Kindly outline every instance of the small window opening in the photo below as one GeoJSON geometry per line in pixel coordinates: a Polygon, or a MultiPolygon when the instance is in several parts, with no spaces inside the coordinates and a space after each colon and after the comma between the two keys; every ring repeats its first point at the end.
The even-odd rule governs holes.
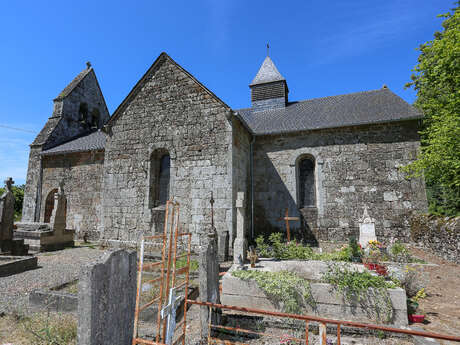
{"type": "Polygon", "coordinates": [[[309,207],[316,207],[315,182],[315,163],[313,159],[309,157],[305,157],[300,160],[298,164],[298,173],[299,179],[298,183],[299,187],[299,204],[300,208],[309,207]]]}
{"type": "Polygon", "coordinates": [[[99,124],[100,114],[98,109],[96,108],[94,108],[91,113],[91,126],[94,130],[95,129],[99,128],[99,124]]]}
{"type": "Polygon", "coordinates": [[[86,124],[88,119],[88,107],[86,103],[81,103],[79,109],[79,122],[83,124],[86,124]]]}

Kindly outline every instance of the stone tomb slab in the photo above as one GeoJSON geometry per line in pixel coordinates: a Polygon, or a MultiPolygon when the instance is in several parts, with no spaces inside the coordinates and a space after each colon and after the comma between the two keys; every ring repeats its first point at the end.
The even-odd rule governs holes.
{"type": "MultiPolygon", "coordinates": [[[[361,303],[356,303],[345,301],[341,295],[329,284],[316,282],[323,272],[327,271],[327,263],[319,261],[304,261],[291,260],[282,262],[268,261],[263,261],[259,262],[255,270],[267,271],[275,272],[280,271],[287,271],[294,272],[305,279],[312,280],[311,285],[311,289],[313,297],[316,302],[315,308],[308,306],[304,314],[315,315],[321,317],[371,323],[376,323],[375,318],[372,318],[373,312],[367,307],[361,303]]],[[[235,263],[224,276],[222,280],[222,289],[221,300],[222,304],[243,307],[262,309],[270,311],[281,311],[279,306],[275,305],[258,286],[255,281],[245,281],[232,276],[231,272],[237,269],[237,265],[235,263]]],[[[390,298],[393,310],[393,318],[388,324],[394,326],[407,326],[408,322],[407,316],[406,295],[404,290],[400,288],[387,290],[390,298]]],[[[359,271],[365,270],[362,265],[352,265],[353,268],[359,271]]]]}
{"type": "Polygon", "coordinates": [[[38,261],[37,257],[29,256],[14,256],[0,255],[0,277],[7,276],[19,273],[36,268],[37,268],[38,261]]]}

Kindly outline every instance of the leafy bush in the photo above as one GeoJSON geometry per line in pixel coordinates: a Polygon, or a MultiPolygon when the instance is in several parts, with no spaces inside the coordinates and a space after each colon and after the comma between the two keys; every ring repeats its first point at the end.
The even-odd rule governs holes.
{"type": "Polygon", "coordinates": [[[390,247],[389,254],[390,252],[390,258],[392,261],[399,262],[412,262],[412,257],[407,249],[401,242],[397,241],[390,247]]]}
{"type": "Polygon", "coordinates": [[[271,255],[270,252],[268,244],[265,243],[264,239],[265,238],[261,235],[257,237],[255,241],[257,250],[260,257],[268,257],[271,255]]]}
{"type": "MultiPolygon", "coordinates": [[[[20,220],[22,213],[24,195],[24,191],[25,185],[20,185],[18,186],[12,186],[12,192],[14,196],[15,200],[14,208],[15,212],[14,213],[15,221],[16,221],[20,220]]],[[[5,192],[5,188],[0,188],[0,196],[5,192]]]]}
{"type": "Polygon", "coordinates": [[[458,112],[460,101],[460,92],[458,92],[460,84],[460,65],[458,61],[458,42],[460,38],[460,7],[457,1],[456,5],[452,12],[439,16],[445,18],[442,24],[444,30],[435,32],[434,39],[422,44],[419,48],[420,54],[418,58],[418,63],[413,70],[412,81],[406,84],[406,87],[413,87],[417,92],[417,98],[414,104],[424,115],[421,134],[421,151],[418,155],[417,160],[404,167],[404,171],[408,172],[410,177],[425,177],[427,188],[427,196],[429,203],[429,211],[436,214],[455,216],[460,214],[460,117],[458,112]]]}
{"type": "Polygon", "coordinates": [[[362,252],[361,248],[358,244],[356,238],[352,237],[349,238],[350,257],[351,261],[352,259],[351,258],[361,258],[362,256],[362,252]]]}
{"type": "Polygon", "coordinates": [[[390,297],[386,289],[399,287],[396,281],[387,281],[384,277],[372,275],[367,271],[361,272],[350,269],[347,265],[332,264],[328,266],[328,271],[323,276],[324,282],[331,284],[344,298],[348,303],[358,303],[369,308],[366,309],[373,310],[376,321],[390,322],[393,315],[393,310],[390,297]]]}
{"type": "Polygon", "coordinates": [[[270,245],[265,242],[263,236],[259,236],[256,240],[256,248],[260,257],[273,257],[277,259],[282,259],[287,260],[291,259],[312,260],[337,261],[351,261],[351,251],[350,247],[344,246],[338,251],[331,253],[315,253],[311,247],[303,245],[294,241],[288,242],[283,242],[283,235],[280,233],[272,233],[269,237],[270,245]]]}
{"type": "Polygon", "coordinates": [[[274,272],[259,271],[253,270],[246,271],[240,270],[232,271],[232,275],[243,280],[254,280],[257,284],[267,295],[267,297],[280,307],[287,313],[294,313],[298,314],[302,312],[302,308],[308,304],[313,308],[315,308],[315,302],[312,296],[310,283],[306,280],[301,278],[294,273],[286,271],[274,272]]]}

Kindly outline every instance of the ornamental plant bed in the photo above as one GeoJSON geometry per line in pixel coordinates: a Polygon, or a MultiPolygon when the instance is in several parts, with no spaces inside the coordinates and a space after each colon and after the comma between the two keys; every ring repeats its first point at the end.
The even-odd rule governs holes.
{"type": "MultiPolygon", "coordinates": [[[[277,271],[276,262],[270,262],[270,267],[265,267],[266,261],[260,261],[255,269],[240,271],[235,264],[223,278],[221,300],[223,304],[277,311],[282,311],[301,314],[314,314],[319,316],[375,323],[375,322],[399,326],[407,326],[407,308],[405,291],[383,277],[372,275],[361,265],[348,264],[349,268],[343,270],[339,267],[328,270],[326,274],[321,274],[322,279],[310,280],[303,278],[297,274],[299,267],[310,267],[309,262],[292,262],[292,272],[289,268],[289,262],[279,262],[281,270],[277,271]]],[[[312,276],[318,277],[318,273],[311,273],[312,276]]]]}

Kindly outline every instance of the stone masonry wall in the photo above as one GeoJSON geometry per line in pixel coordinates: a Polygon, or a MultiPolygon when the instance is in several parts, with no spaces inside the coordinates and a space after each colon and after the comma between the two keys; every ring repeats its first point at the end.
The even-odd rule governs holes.
{"type": "Polygon", "coordinates": [[[48,195],[53,189],[58,188],[60,180],[64,180],[64,191],[67,201],[67,221],[66,228],[75,230],[77,238],[82,238],[83,234],[87,232],[91,240],[99,239],[100,224],[102,177],[103,173],[104,155],[103,151],[97,152],[86,152],[60,155],[44,156],[43,162],[42,200],[41,203],[40,221],[44,221],[46,199],[48,195]]]}
{"type": "Polygon", "coordinates": [[[38,216],[40,216],[36,213],[37,207],[37,203],[39,203],[38,191],[41,185],[41,161],[40,154],[42,150],[40,146],[31,146],[29,157],[28,168],[24,193],[23,209],[22,214],[22,221],[27,222],[31,222],[38,221],[38,216]]]}
{"type": "MultiPolygon", "coordinates": [[[[376,234],[379,239],[385,239],[393,237],[408,241],[410,233],[409,219],[412,210],[426,211],[426,198],[424,182],[420,179],[406,180],[398,168],[412,161],[416,156],[419,146],[417,122],[397,123],[308,132],[295,135],[258,137],[255,144],[255,221],[256,233],[285,232],[284,221],[278,220],[288,206],[290,215],[299,216],[298,204],[297,165],[299,158],[306,155],[315,159],[316,210],[312,214],[317,215],[317,222],[311,226],[316,227],[318,240],[346,240],[350,235],[359,236],[358,219],[362,216],[364,205],[368,206],[370,215],[376,219],[376,234]]],[[[291,222],[291,228],[300,228],[300,222],[291,222]]]]}
{"type": "MultiPolygon", "coordinates": [[[[246,232],[248,235],[250,222],[250,145],[251,137],[247,130],[244,128],[239,120],[233,119],[233,175],[233,201],[237,200],[237,192],[245,192],[246,212],[245,211],[246,218],[245,222],[246,232]]],[[[236,237],[236,212],[233,212],[233,233],[230,234],[230,248],[233,248],[233,242],[236,237]]]]}
{"type": "Polygon", "coordinates": [[[423,246],[432,250],[437,255],[442,257],[447,260],[458,263],[460,264],[460,217],[450,218],[452,219],[437,217],[430,217],[426,215],[414,214],[411,220],[411,236],[412,240],[423,246]]]}
{"type": "Polygon", "coordinates": [[[186,72],[171,60],[166,54],[162,54],[137,87],[137,93],[133,94],[119,116],[115,114],[110,128],[111,136],[107,139],[104,169],[103,204],[103,213],[104,239],[115,239],[131,241],[137,241],[142,234],[149,234],[160,231],[155,223],[155,210],[149,207],[149,169],[151,153],[160,149],[168,151],[171,159],[170,182],[170,196],[180,203],[180,222],[182,230],[194,232],[193,243],[199,244],[199,233],[203,232],[205,225],[210,225],[210,194],[214,191],[214,221],[218,232],[232,231],[232,127],[228,120],[229,108],[208,92],[186,72]]]}
{"type": "Polygon", "coordinates": [[[58,98],[54,100],[53,111],[52,115],[47,121],[42,130],[31,145],[25,191],[22,217],[22,221],[28,222],[39,221],[39,217],[41,210],[40,200],[43,198],[41,184],[41,159],[40,155],[41,151],[51,148],[67,141],[72,138],[88,133],[92,130],[90,126],[90,117],[85,124],[80,121],[79,108],[82,102],[87,103],[89,115],[96,109],[98,110],[100,115],[98,127],[100,128],[106,123],[110,116],[107,109],[104,99],[95,75],[94,70],[91,69],[88,73],[66,97],[62,98],[58,98]]]}

